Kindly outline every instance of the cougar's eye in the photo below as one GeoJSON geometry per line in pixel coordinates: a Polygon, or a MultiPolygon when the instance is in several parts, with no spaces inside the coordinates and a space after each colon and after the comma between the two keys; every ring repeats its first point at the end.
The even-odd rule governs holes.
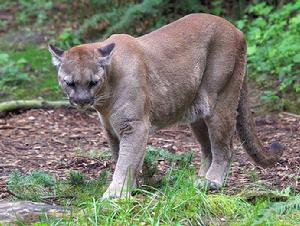
{"type": "Polygon", "coordinates": [[[67,85],[67,86],[71,87],[75,87],[75,82],[73,81],[65,81],[67,85]]]}
{"type": "Polygon", "coordinates": [[[98,83],[98,81],[91,81],[90,80],[89,85],[90,88],[96,86],[98,83]]]}

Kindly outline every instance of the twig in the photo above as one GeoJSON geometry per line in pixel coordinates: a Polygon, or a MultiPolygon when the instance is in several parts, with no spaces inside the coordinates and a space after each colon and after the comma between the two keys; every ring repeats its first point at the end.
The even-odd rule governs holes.
{"type": "Polygon", "coordinates": [[[72,199],[76,197],[71,195],[58,196],[52,195],[54,196],[47,196],[41,197],[41,200],[46,201],[44,200],[49,200],[50,199],[55,200],[59,199],[64,198],[72,199]]]}
{"type": "Polygon", "coordinates": [[[297,118],[300,118],[300,115],[295,114],[293,113],[287,112],[283,112],[279,114],[284,115],[285,115],[297,118]]]}

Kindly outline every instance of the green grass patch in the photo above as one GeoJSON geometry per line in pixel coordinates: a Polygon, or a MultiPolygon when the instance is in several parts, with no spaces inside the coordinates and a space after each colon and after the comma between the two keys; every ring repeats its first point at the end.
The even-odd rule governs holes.
{"type": "Polygon", "coordinates": [[[165,184],[160,188],[150,192],[147,187],[138,189],[136,195],[128,199],[112,200],[101,200],[99,196],[86,195],[81,197],[81,201],[76,203],[77,210],[70,217],[62,219],[42,219],[40,223],[47,225],[63,224],[68,225],[219,225],[223,224],[230,225],[297,225],[300,223],[299,214],[300,196],[292,195],[285,201],[273,201],[267,198],[257,200],[253,203],[248,201],[241,195],[227,195],[223,193],[211,194],[195,187],[193,183],[191,175],[195,173],[193,169],[183,168],[171,169],[165,178],[165,184]]]}
{"type": "Polygon", "coordinates": [[[41,171],[33,171],[31,172],[27,175],[22,175],[17,169],[10,174],[9,179],[7,185],[9,190],[16,196],[21,199],[28,199],[34,201],[40,201],[43,196],[53,195],[53,189],[56,185],[56,181],[54,177],[49,174],[46,173],[41,171]]]}
{"type": "Polygon", "coordinates": [[[189,159],[182,155],[177,155],[149,146],[145,161],[152,165],[157,159],[174,160],[174,164],[169,169],[159,185],[154,187],[148,183],[135,190],[133,196],[129,198],[116,200],[102,200],[101,197],[108,185],[109,171],[102,171],[97,179],[89,180],[80,171],[70,171],[67,180],[59,180],[47,173],[39,171],[34,171],[24,175],[17,171],[11,174],[8,181],[8,188],[20,198],[43,202],[44,197],[56,197],[56,202],[72,209],[71,215],[63,218],[55,218],[43,217],[37,225],[223,225],[300,225],[300,195],[294,193],[288,188],[282,191],[264,190],[259,192],[254,190],[252,196],[247,193],[241,193],[233,195],[229,195],[221,191],[217,193],[212,193],[194,186],[193,179],[196,173],[194,168],[189,166],[189,159]]]}

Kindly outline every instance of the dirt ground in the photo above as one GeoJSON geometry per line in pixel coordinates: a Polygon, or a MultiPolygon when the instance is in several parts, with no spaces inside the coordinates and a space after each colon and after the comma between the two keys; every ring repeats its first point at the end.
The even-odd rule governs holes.
{"type": "MultiPolygon", "coordinates": [[[[61,109],[52,110],[32,110],[17,114],[12,113],[4,118],[0,119],[0,200],[9,197],[6,186],[6,179],[12,170],[17,169],[25,173],[33,169],[37,169],[53,173],[58,177],[65,178],[70,170],[80,170],[90,178],[96,178],[100,171],[112,164],[110,160],[102,160],[96,157],[88,157],[86,153],[95,150],[108,150],[108,145],[102,131],[96,114],[92,112],[87,114],[73,109],[61,109]]],[[[234,147],[234,158],[225,189],[234,191],[246,189],[257,183],[278,189],[290,186],[297,191],[300,191],[300,117],[288,113],[272,114],[256,117],[257,132],[265,147],[273,141],[280,141],[285,147],[285,152],[281,159],[274,168],[264,169],[254,165],[241,146],[237,138],[234,147]]],[[[195,155],[192,163],[199,167],[200,157],[199,147],[189,128],[183,125],[178,125],[171,128],[159,131],[149,137],[148,144],[166,149],[172,152],[181,153],[188,151],[193,151],[195,155]]]]}

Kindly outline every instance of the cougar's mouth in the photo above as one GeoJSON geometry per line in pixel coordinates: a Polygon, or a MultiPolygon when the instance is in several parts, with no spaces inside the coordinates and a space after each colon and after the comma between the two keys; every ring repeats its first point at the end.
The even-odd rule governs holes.
{"type": "Polygon", "coordinates": [[[93,104],[88,104],[82,105],[74,103],[73,102],[73,106],[75,106],[78,110],[83,111],[85,111],[93,107],[93,104]]]}
{"type": "Polygon", "coordinates": [[[91,108],[92,108],[93,105],[86,105],[82,106],[78,105],[77,108],[77,109],[81,111],[85,111],[91,108]]]}
{"type": "Polygon", "coordinates": [[[76,101],[69,98],[69,101],[70,105],[75,107],[79,110],[84,111],[88,109],[93,107],[94,103],[94,100],[92,100],[84,102],[76,102],[76,101]]]}

